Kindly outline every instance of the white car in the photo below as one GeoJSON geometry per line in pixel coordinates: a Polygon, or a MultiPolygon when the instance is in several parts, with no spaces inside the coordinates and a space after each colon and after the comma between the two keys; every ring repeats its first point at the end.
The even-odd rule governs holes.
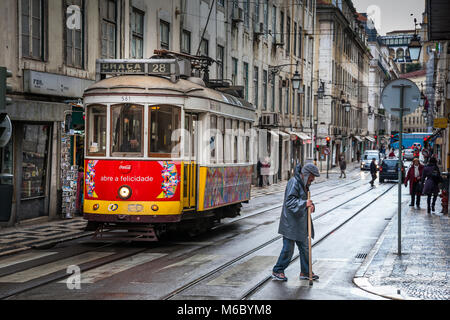
{"type": "Polygon", "coordinates": [[[360,164],[361,170],[370,170],[370,164],[373,158],[375,158],[375,163],[377,166],[378,168],[378,164],[380,161],[380,156],[378,152],[379,151],[369,152],[366,151],[363,155],[362,159],[360,164]]]}

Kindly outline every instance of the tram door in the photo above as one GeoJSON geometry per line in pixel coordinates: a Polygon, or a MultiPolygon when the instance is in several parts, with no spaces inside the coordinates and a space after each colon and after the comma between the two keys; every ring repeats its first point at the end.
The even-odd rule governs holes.
{"type": "Polygon", "coordinates": [[[183,192],[183,204],[184,208],[195,208],[196,204],[196,178],[197,168],[196,164],[197,144],[197,126],[198,116],[195,114],[191,114],[185,113],[185,135],[186,133],[184,144],[185,151],[184,171],[184,175],[183,179],[184,183],[183,192]]]}

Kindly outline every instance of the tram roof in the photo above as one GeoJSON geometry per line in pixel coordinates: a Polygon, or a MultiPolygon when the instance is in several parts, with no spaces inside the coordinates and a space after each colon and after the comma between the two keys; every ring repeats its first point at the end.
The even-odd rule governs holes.
{"type": "Polygon", "coordinates": [[[162,77],[142,75],[123,75],[104,79],[95,83],[87,88],[84,93],[86,95],[94,95],[97,93],[132,93],[137,94],[141,93],[145,94],[154,93],[159,90],[160,93],[172,95],[182,95],[188,97],[197,97],[215,100],[224,103],[248,109],[255,110],[254,105],[244,100],[222,92],[208,88],[194,82],[188,80],[180,79],[175,83],[166,78],[162,77]]]}

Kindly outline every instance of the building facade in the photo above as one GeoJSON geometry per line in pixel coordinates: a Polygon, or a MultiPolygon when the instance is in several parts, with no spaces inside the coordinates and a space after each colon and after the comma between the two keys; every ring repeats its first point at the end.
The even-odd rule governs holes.
{"type": "Polygon", "coordinates": [[[96,59],[136,59],[153,57],[155,48],[187,54],[208,56],[215,61],[209,68],[208,80],[225,82],[242,89],[243,97],[257,107],[257,120],[254,124],[257,129],[258,143],[254,146],[260,160],[269,159],[271,166],[270,182],[290,177],[295,164],[313,156],[312,139],[313,135],[314,97],[313,83],[316,1],[269,0],[265,1],[181,0],[164,1],[160,0],[27,0],[21,1],[7,0],[0,3],[2,32],[0,39],[3,45],[0,63],[14,73],[9,83],[13,85],[12,103],[7,110],[12,121],[13,136],[8,145],[0,151],[2,180],[14,187],[11,213],[0,225],[11,225],[32,218],[53,219],[59,217],[64,197],[62,172],[75,169],[83,163],[83,142],[82,95],[84,89],[96,81],[96,59]],[[74,131],[64,127],[68,113],[75,119],[76,111],[82,123],[74,131]],[[294,90],[291,80],[296,72],[300,75],[300,89],[294,90]]]}
{"type": "Polygon", "coordinates": [[[318,61],[315,74],[320,83],[318,86],[324,89],[323,99],[318,99],[317,106],[317,139],[323,146],[323,139],[329,137],[329,146],[331,153],[331,165],[337,165],[341,155],[344,155],[347,161],[357,160],[357,153],[362,153],[367,149],[372,149],[375,145],[375,138],[367,131],[368,113],[369,62],[371,58],[371,54],[367,46],[367,36],[363,25],[357,18],[357,13],[351,1],[336,1],[320,0],[317,5],[317,31],[318,35],[316,55],[318,61]]]}

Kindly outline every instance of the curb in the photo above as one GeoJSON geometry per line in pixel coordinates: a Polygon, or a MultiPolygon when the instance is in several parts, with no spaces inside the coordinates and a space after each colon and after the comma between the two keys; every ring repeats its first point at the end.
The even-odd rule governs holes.
{"type": "MultiPolygon", "coordinates": [[[[402,295],[400,290],[394,287],[390,286],[373,286],[369,281],[369,277],[364,276],[370,266],[373,259],[378,252],[385,238],[390,232],[392,227],[393,227],[394,223],[398,221],[397,214],[399,213],[395,212],[392,216],[390,221],[369,253],[367,257],[362,264],[358,269],[355,274],[352,281],[356,286],[365,291],[369,293],[377,295],[388,299],[397,300],[415,300],[417,299],[403,294],[402,295]]],[[[407,200],[406,203],[402,205],[402,215],[406,213],[405,208],[408,209],[408,204],[407,200]]]]}

